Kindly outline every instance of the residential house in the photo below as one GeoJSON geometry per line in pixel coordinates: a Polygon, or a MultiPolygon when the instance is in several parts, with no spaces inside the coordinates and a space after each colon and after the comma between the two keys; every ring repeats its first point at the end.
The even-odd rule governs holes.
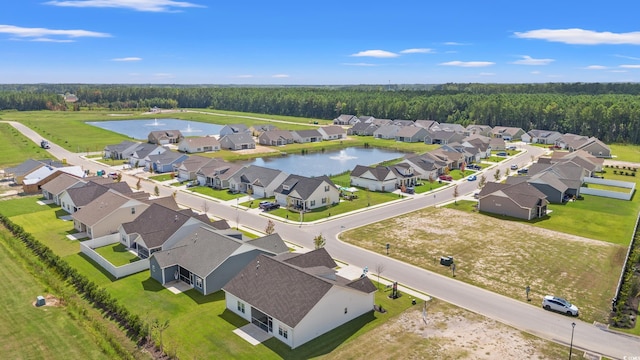
{"type": "Polygon", "coordinates": [[[275,199],[281,206],[285,206],[304,211],[335,204],[339,202],[339,191],[333,182],[326,176],[315,177],[311,178],[298,175],[290,175],[274,190],[275,199]]]}
{"type": "MultiPolygon", "coordinates": [[[[491,156],[491,150],[490,145],[492,138],[487,137],[482,135],[474,134],[464,138],[462,144],[469,144],[477,148],[480,154],[481,159],[487,158],[491,156]]],[[[504,144],[504,141],[501,142],[504,144]]]]}
{"type": "Polygon", "coordinates": [[[234,173],[229,180],[229,187],[232,191],[236,191],[249,194],[256,198],[265,198],[274,196],[274,190],[290,175],[279,170],[253,165],[249,165],[234,173]]]}
{"type": "Polygon", "coordinates": [[[188,284],[203,295],[207,295],[218,291],[245,267],[261,254],[270,255],[270,256],[288,253],[288,247],[277,233],[246,241],[227,235],[223,232],[208,225],[200,223],[191,225],[191,231],[185,234],[180,234],[180,239],[170,248],[155,252],[150,256],[150,276],[164,285],[171,282],[178,281],[188,284]]]}
{"type": "Polygon", "coordinates": [[[156,173],[162,173],[173,172],[176,165],[181,163],[188,159],[188,155],[175,152],[171,151],[166,151],[159,154],[149,155],[144,159],[147,169],[156,173]]]}
{"type": "Polygon", "coordinates": [[[464,134],[466,130],[467,129],[463,126],[459,124],[449,123],[440,123],[434,126],[434,130],[438,129],[440,130],[451,131],[457,133],[464,134]]]}
{"type": "Polygon", "coordinates": [[[229,124],[231,125],[226,125],[221,129],[219,133],[219,137],[221,138],[228,135],[237,134],[243,134],[251,136],[252,132],[251,131],[246,125],[242,124],[229,124]]]}
{"type": "MultiPolygon", "coordinates": [[[[550,159],[550,163],[560,162],[568,160],[574,161],[592,173],[596,172],[600,172],[603,170],[604,160],[605,159],[596,157],[582,150],[577,150],[572,152],[556,151],[553,152],[550,159]]],[[[586,175],[591,176],[592,174],[586,175]]]]}
{"type": "Polygon", "coordinates": [[[273,257],[261,255],[251,262],[224,286],[226,308],[246,320],[251,322],[293,349],[354,319],[373,310],[376,286],[365,276],[351,281],[336,274],[337,265],[323,247],[305,254],[284,254],[273,257]]]}
{"type": "Polygon", "coordinates": [[[491,133],[492,129],[491,126],[487,125],[481,125],[471,124],[466,127],[464,132],[466,136],[475,135],[479,135],[487,137],[491,137],[491,133]]]}
{"type": "Polygon", "coordinates": [[[194,155],[185,160],[181,163],[175,165],[175,170],[177,173],[177,177],[179,181],[185,181],[196,180],[198,171],[204,166],[210,162],[215,161],[219,161],[221,160],[194,155]]]}
{"type": "Polygon", "coordinates": [[[406,156],[400,163],[405,163],[410,165],[414,169],[414,173],[416,173],[420,179],[427,180],[437,180],[439,175],[444,174],[444,169],[448,166],[448,162],[437,157],[429,155],[429,153],[424,154],[418,154],[406,156]]]}
{"type": "Polygon", "coordinates": [[[414,122],[413,120],[399,119],[394,119],[392,122],[393,125],[396,125],[401,127],[410,126],[414,126],[414,122]]]}
{"type": "Polygon", "coordinates": [[[184,138],[183,134],[178,130],[158,130],[152,131],[148,134],[148,142],[152,144],[162,145],[171,144],[177,144],[181,142],[184,138]]]}
{"type": "Polygon", "coordinates": [[[258,137],[258,141],[260,145],[269,146],[280,146],[294,143],[294,139],[293,135],[291,131],[283,130],[269,130],[261,133],[258,137]]]}
{"type": "Polygon", "coordinates": [[[353,125],[361,120],[357,117],[353,115],[343,114],[342,114],[333,120],[333,124],[336,125],[353,125]]]}
{"type": "Polygon", "coordinates": [[[489,182],[481,189],[479,196],[478,207],[479,211],[518,218],[526,220],[530,220],[546,216],[548,203],[546,199],[546,195],[530,184],[526,182],[522,182],[517,184],[508,184],[489,182]]]}
{"type": "Polygon", "coordinates": [[[214,159],[203,166],[197,171],[196,176],[199,184],[217,189],[231,189],[231,179],[234,175],[245,167],[244,165],[236,163],[232,163],[219,159],[214,159]]]}
{"type": "Polygon", "coordinates": [[[390,166],[378,166],[374,167],[358,165],[350,172],[350,181],[351,185],[365,188],[371,191],[376,191],[391,192],[399,188],[414,186],[418,181],[418,174],[414,172],[413,167],[407,163],[400,163],[390,166]]]}
{"type": "Polygon", "coordinates": [[[447,144],[441,146],[440,149],[451,152],[457,152],[463,155],[463,160],[462,160],[465,164],[469,164],[475,162],[479,162],[481,159],[481,153],[477,148],[472,145],[467,143],[463,144],[461,143],[455,142],[447,144]]]}
{"type": "Polygon", "coordinates": [[[139,258],[147,258],[156,251],[160,251],[167,240],[187,222],[208,224],[220,229],[229,228],[225,221],[214,224],[211,223],[206,214],[198,215],[190,209],[177,210],[157,203],[152,203],[149,207],[139,214],[136,218],[131,221],[121,223],[118,228],[121,243],[128,248],[135,249],[139,258]]]}
{"type": "MultiPolygon", "coordinates": [[[[75,229],[81,233],[86,232],[90,238],[96,238],[111,234],[118,232],[118,227],[123,223],[132,221],[149,206],[149,204],[139,200],[131,198],[113,190],[109,190],[99,196],[88,204],[72,214],[75,229]]],[[[145,194],[147,198],[149,194],[145,194]]]]}
{"type": "Polygon", "coordinates": [[[302,130],[292,131],[291,133],[294,139],[294,142],[299,143],[309,143],[318,142],[322,141],[322,134],[318,130],[314,129],[308,130],[302,130]]]}
{"type": "Polygon", "coordinates": [[[501,138],[505,141],[513,141],[520,140],[522,135],[526,132],[520,128],[513,127],[495,126],[491,132],[491,137],[501,138]]]}
{"type": "Polygon", "coordinates": [[[489,146],[491,150],[502,151],[506,150],[506,146],[505,139],[497,137],[492,137],[489,142],[489,146]]]}
{"type": "Polygon", "coordinates": [[[263,133],[268,131],[272,131],[279,130],[277,127],[271,124],[259,124],[255,125],[252,125],[249,129],[252,135],[252,136],[257,137],[263,133]]]}
{"type": "Polygon", "coordinates": [[[414,121],[414,125],[420,127],[424,128],[427,130],[429,130],[438,125],[438,122],[433,120],[423,120],[419,119],[414,121]]]}
{"type": "Polygon", "coordinates": [[[60,205],[60,196],[65,190],[76,187],[82,186],[87,183],[83,179],[73,175],[65,173],[63,173],[58,176],[45,184],[41,186],[43,197],[48,200],[53,200],[56,205],[60,205]]]}
{"type": "Polygon", "coordinates": [[[128,160],[135,150],[135,149],[142,144],[139,142],[134,142],[125,140],[118,144],[110,145],[105,146],[103,156],[103,158],[107,159],[120,160],[128,160]]]}
{"type": "Polygon", "coordinates": [[[337,140],[346,138],[346,130],[340,126],[332,125],[330,126],[324,126],[317,129],[321,135],[323,140],[337,140]]]}
{"type": "Polygon", "coordinates": [[[347,130],[347,135],[368,136],[373,136],[374,132],[379,128],[379,125],[369,122],[364,122],[362,121],[355,124],[347,130]]]}
{"type": "Polygon", "coordinates": [[[81,166],[67,166],[58,168],[49,166],[43,166],[25,175],[22,181],[22,189],[25,194],[36,194],[42,192],[42,186],[59,176],[65,173],[80,178],[87,176],[81,166]]]}
{"type": "Polygon", "coordinates": [[[556,141],[562,138],[562,134],[556,131],[533,129],[526,133],[521,136],[521,140],[524,142],[529,143],[539,144],[554,145],[556,141]]]}
{"type": "Polygon", "coordinates": [[[395,140],[401,142],[415,143],[416,142],[424,142],[425,138],[428,134],[427,130],[421,127],[413,126],[402,126],[395,135],[395,140]]]}
{"type": "Polygon", "coordinates": [[[248,133],[235,133],[233,134],[225,135],[219,140],[221,149],[236,150],[255,149],[256,145],[253,137],[248,133]]]}
{"type": "Polygon", "coordinates": [[[611,152],[610,147],[598,139],[594,137],[590,137],[585,142],[575,147],[573,143],[569,148],[570,151],[574,151],[581,150],[586,152],[589,154],[599,158],[611,158],[611,152]]]}
{"type": "Polygon", "coordinates": [[[533,175],[521,176],[511,176],[506,178],[506,184],[512,185],[525,182],[534,187],[544,194],[545,194],[547,201],[551,203],[563,203],[569,187],[561,181],[556,175],[550,172],[541,172],[533,175]]]}
{"type": "Polygon", "coordinates": [[[135,148],[133,152],[129,155],[129,162],[130,166],[135,168],[142,167],[147,171],[149,167],[147,161],[148,156],[161,154],[169,150],[166,147],[155,144],[148,143],[144,143],[135,148]]]}
{"type": "Polygon", "coordinates": [[[178,145],[178,150],[182,152],[191,154],[196,153],[219,151],[220,149],[220,144],[217,138],[213,136],[204,136],[202,137],[188,137],[182,140],[178,145]]]}
{"type": "MultiPolygon", "coordinates": [[[[570,196],[580,196],[580,189],[585,177],[589,174],[587,170],[580,165],[570,160],[566,160],[552,164],[536,163],[530,166],[528,174],[531,179],[543,173],[549,173],[565,186],[553,186],[559,190],[563,190],[563,192],[554,197],[549,196],[548,200],[553,203],[563,203],[565,195],[570,196]]],[[[538,189],[546,193],[541,187],[538,189]]],[[[550,177],[545,177],[545,179],[550,179],[550,177]]],[[[552,180],[546,180],[549,182],[552,180]]]]}
{"type": "Polygon", "coordinates": [[[372,123],[376,120],[375,117],[371,116],[359,116],[358,119],[359,121],[353,124],[355,127],[355,124],[363,122],[364,123],[372,123]]]}
{"type": "Polygon", "coordinates": [[[423,141],[427,144],[446,144],[456,142],[460,142],[464,137],[464,133],[447,130],[438,130],[435,126],[428,130],[425,136],[423,141]]]}
{"type": "Polygon", "coordinates": [[[24,177],[33,172],[45,166],[56,168],[67,166],[59,161],[49,159],[41,160],[28,159],[24,162],[14,167],[9,167],[5,169],[5,176],[13,176],[13,180],[17,185],[22,185],[24,177]]]}
{"type": "Polygon", "coordinates": [[[456,169],[460,169],[461,165],[466,162],[465,154],[461,153],[454,149],[449,149],[441,147],[440,148],[430,151],[424,154],[424,155],[440,161],[446,164],[446,167],[450,170],[456,169]]]}
{"type": "Polygon", "coordinates": [[[395,139],[396,133],[400,130],[400,126],[391,124],[387,125],[383,125],[374,131],[373,135],[375,138],[382,139],[395,139]]]}
{"type": "Polygon", "coordinates": [[[59,196],[60,205],[62,209],[71,214],[76,212],[103,194],[111,189],[126,195],[133,192],[126,182],[114,182],[110,179],[104,179],[110,182],[108,183],[98,183],[95,178],[80,186],[68,188],[62,192],[59,196]]]}

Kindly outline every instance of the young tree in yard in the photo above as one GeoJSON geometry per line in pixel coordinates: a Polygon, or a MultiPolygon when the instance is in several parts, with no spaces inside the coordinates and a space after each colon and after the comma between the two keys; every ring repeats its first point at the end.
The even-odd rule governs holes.
{"type": "Polygon", "coordinates": [[[430,190],[432,190],[432,186],[435,180],[434,174],[430,173],[428,179],[428,180],[430,184],[430,190]]]}
{"type": "Polygon", "coordinates": [[[140,190],[141,188],[141,180],[139,177],[136,183],[136,190],[140,190]]]}
{"type": "Polygon", "coordinates": [[[265,231],[265,233],[269,235],[274,233],[275,229],[275,225],[273,221],[270,219],[269,219],[266,226],[265,231]]]}
{"type": "Polygon", "coordinates": [[[496,169],[495,173],[494,174],[494,178],[496,182],[499,181],[500,177],[501,177],[500,170],[501,169],[496,169]]]}
{"type": "Polygon", "coordinates": [[[319,249],[324,247],[326,244],[326,239],[321,233],[315,237],[314,240],[315,249],[319,249]]]}
{"type": "Polygon", "coordinates": [[[458,185],[456,185],[453,190],[454,202],[456,205],[457,203],[457,197],[459,196],[458,185]]]}
{"type": "Polygon", "coordinates": [[[155,196],[159,196],[159,189],[157,185],[154,187],[154,194],[155,196]]]}
{"type": "Polygon", "coordinates": [[[379,288],[380,281],[380,277],[381,273],[385,270],[385,268],[384,264],[380,263],[377,263],[379,264],[376,264],[375,268],[378,280],[378,286],[379,288]]]}
{"type": "Polygon", "coordinates": [[[481,189],[486,185],[486,181],[487,181],[486,177],[483,173],[480,178],[478,184],[478,188],[481,189]]]}
{"type": "Polygon", "coordinates": [[[464,174],[464,173],[466,166],[466,162],[462,162],[460,166],[460,170],[462,174],[463,176],[464,174]]]}
{"type": "Polygon", "coordinates": [[[156,318],[153,325],[154,329],[158,332],[159,336],[160,350],[164,352],[163,345],[163,341],[162,337],[163,333],[169,326],[169,320],[164,321],[166,322],[160,323],[156,318]]]}
{"type": "Polygon", "coordinates": [[[117,173],[116,180],[117,182],[121,182],[122,180],[122,175],[121,173],[117,173]]]}

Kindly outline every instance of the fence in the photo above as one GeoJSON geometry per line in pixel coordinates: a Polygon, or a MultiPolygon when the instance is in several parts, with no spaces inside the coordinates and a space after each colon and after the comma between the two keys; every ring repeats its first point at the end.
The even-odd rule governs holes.
{"type": "Polygon", "coordinates": [[[120,234],[112,234],[91,240],[80,242],[81,252],[93,260],[117,279],[149,269],[149,259],[142,259],[132,263],[116,267],[93,249],[117,243],[119,243],[120,234]]]}
{"type": "Polygon", "coordinates": [[[631,182],[620,181],[614,180],[595,178],[588,177],[583,180],[587,184],[591,183],[594,184],[598,184],[617,187],[624,188],[630,190],[628,192],[624,192],[614,191],[602,189],[595,189],[587,187],[580,187],[580,194],[585,194],[617,199],[626,200],[630,200],[634,193],[636,184],[631,182]]]}

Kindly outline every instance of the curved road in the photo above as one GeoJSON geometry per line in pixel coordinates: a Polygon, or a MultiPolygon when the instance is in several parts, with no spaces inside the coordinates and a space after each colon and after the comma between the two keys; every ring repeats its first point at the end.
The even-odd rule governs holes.
{"type": "MultiPolygon", "coordinates": [[[[327,239],[326,248],[333,257],[352,265],[374,269],[379,263],[385,267],[384,276],[406,286],[509,325],[515,328],[552,341],[569,345],[572,331],[572,322],[576,323],[573,341],[574,348],[617,359],[640,358],[640,338],[608,330],[576,319],[543,310],[539,305],[515,300],[396,260],[392,258],[347,244],[338,240],[339,233],[347,229],[362,226],[453,199],[453,186],[437,191],[435,197],[431,195],[416,195],[407,200],[402,200],[383,206],[375,207],[346,216],[332,218],[322,222],[311,224],[276,222],[276,230],[286,241],[313,249],[313,238],[321,232],[327,239]]],[[[239,210],[224,204],[184,192],[178,192],[176,199],[180,204],[202,211],[206,202],[208,214],[234,222],[238,221],[241,225],[260,230],[266,227],[267,217],[248,211],[239,210]]],[[[496,168],[505,174],[509,166],[514,163],[521,167],[542,154],[545,150],[538,147],[524,146],[527,152],[484,172],[488,180],[492,180],[496,168]]],[[[54,156],[94,172],[106,167],[85,159],[51,142],[49,152],[54,156]]],[[[8,122],[38,145],[42,137],[20,123],[8,122]]],[[[458,185],[459,194],[471,193],[478,188],[475,182],[462,181],[458,185]]],[[[142,181],[142,190],[153,193],[154,183],[142,181]]],[[[138,178],[126,175],[122,178],[134,188],[138,178]]],[[[167,196],[173,193],[171,189],[159,185],[161,196],[167,196]]]]}

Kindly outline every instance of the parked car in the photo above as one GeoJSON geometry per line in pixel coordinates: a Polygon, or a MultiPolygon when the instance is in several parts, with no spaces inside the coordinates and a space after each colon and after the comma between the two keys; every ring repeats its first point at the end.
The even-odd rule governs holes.
{"type": "Polygon", "coordinates": [[[475,181],[477,179],[476,175],[472,174],[473,175],[469,175],[467,178],[468,181],[475,181]]]}
{"type": "Polygon", "coordinates": [[[259,204],[259,208],[263,210],[263,211],[267,211],[279,208],[280,206],[281,205],[275,202],[265,201],[259,204]]]}
{"type": "Polygon", "coordinates": [[[198,181],[189,181],[191,182],[187,182],[186,186],[187,188],[194,187],[198,186],[199,185],[198,181]]]}
{"type": "Polygon", "coordinates": [[[516,146],[514,145],[508,145],[510,146],[506,146],[506,150],[516,150],[516,146]]]}
{"type": "Polygon", "coordinates": [[[496,156],[501,156],[506,157],[507,155],[507,153],[505,152],[500,152],[496,153],[496,156]]]}
{"type": "Polygon", "coordinates": [[[479,165],[475,164],[468,164],[467,167],[468,169],[475,170],[480,170],[482,169],[479,165]]]}
{"type": "Polygon", "coordinates": [[[523,169],[519,169],[517,172],[517,173],[522,175],[527,174],[528,174],[528,168],[521,168],[523,169]]]}
{"type": "Polygon", "coordinates": [[[439,178],[440,180],[451,181],[452,181],[452,176],[444,174],[442,175],[440,175],[439,178]]]}
{"type": "Polygon", "coordinates": [[[542,303],[542,307],[546,310],[554,311],[558,312],[572,316],[579,316],[579,309],[568,301],[562,298],[550,295],[546,295],[543,299],[542,303]]]}
{"type": "Polygon", "coordinates": [[[403,192],[409,194],[414,194],[415,192],[415,191],[414,187],[405,187],[403,192]]]}
{"type": "Polygon", "coordinates": [[[511,170],[516,170],[518,169],[518,165],[516,164],[512,164],[510,167],[511,170]]]}

